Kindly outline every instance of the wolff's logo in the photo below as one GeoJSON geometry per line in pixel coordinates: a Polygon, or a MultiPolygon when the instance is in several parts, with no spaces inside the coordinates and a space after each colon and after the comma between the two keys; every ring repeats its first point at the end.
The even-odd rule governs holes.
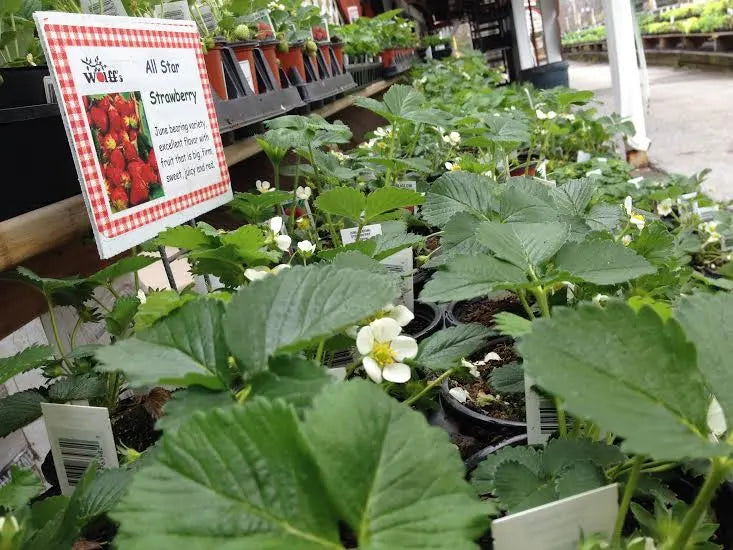
{"type": "Polygon", "coordinates": [[[96,56],[93,60],[90,58],[85,58],[81,59],[82,63],[86,66],[86,70],[83,74],[88,83],[98,82],[102,83],[107,82],[112,83],[124,81],[121,75],[117,70],[111,69],[96,56]]]}

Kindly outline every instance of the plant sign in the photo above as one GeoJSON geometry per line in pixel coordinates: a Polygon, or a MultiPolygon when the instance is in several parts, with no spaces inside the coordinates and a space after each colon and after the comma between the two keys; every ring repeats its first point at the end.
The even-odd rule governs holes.
{"type": "Polygon", "coordinates": [[[231,200],[232,192],[196,24],[192,21],[144,20],[52,12],[36,12],[34,16],[57,90],[63,118],[101,258],[108,258],[155,236],[165,228],[178,225],[231,200]]]}

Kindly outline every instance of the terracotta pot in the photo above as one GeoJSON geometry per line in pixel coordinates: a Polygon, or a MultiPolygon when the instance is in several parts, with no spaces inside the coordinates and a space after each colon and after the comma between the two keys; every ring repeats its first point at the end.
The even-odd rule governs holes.
{"type": "MultiPolygon", "coordinates": [[[[330,46],[330,42],[326,42],[324,43],[319,43],[318,47],[323,57],[326,66],[327,76],[331,76],[332,70],[331,65],[330,46]]],[[[316,71],[317,69],[317,65],[316,63],[316,71]]]]}
{"type": "Polygon", "coordinates": [[[391,66],[397,54],[397,49],[388,49],[383,51],[381,55],[382,59],[383,67],[387,68],[391,66]]]}
{"type": "Polygon", "coordinates": [[[251,41],[239,42],[231,44],[233,50],[236,58],[242,68],[242,72],[244,73],[248,83],[253,90],[255,94],[259,94],[259,86],[256,69],[256,65],[254,55],[254,50],[257,46],[257,42],[251,41]]]}
{"type": "Polygon", "coordinates": [[[220,48],[216,47],[210,49],[204,54],[206,67],[210,84],[214,90],[221,99],[227,100],[228,98],[225,75],[223,66],[223,62],[220,48]]]}
{"type": "Polygon", "coordinates": [[[282,88],[279,69],[280,66],[276,52],[277,40],[266,40],[259,42],[259,47],[262,52],[264,57],[268,64],[275,80],[274,84],[277,89],[282,88]]]}
{"type": "Polygon", "coordinates": [[[304,63],[304,58],[302,48],[302,43],[297,43],[299,44],[290,45],[288,52],[283,53],[276,49],[276,54],[282,68],[289,77],[292,69],[295,69],[303,81],[307,81],[304,63]]]}
{"type": "Polygon", "coordinates": [[[345,71],[344,58],[343,47],[343,43],[339,42],[340,43],[332,43],[332,46],[331,46],[339,66],[341,71],[343,72],[345,71]]]}

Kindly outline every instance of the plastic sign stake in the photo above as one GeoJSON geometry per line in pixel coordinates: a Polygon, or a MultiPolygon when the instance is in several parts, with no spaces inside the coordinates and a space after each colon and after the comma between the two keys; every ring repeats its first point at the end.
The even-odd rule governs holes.
{"type": "Polygon", "coordinates": [[[514,514],[493,521],[491,527],[495,550],[575,550],[582,536],[590,536],[597,533],[611,537],[618,511],[618,491],[617,484],[613,484],[514,514]]]}
{"type": "Polygon", "coordinates": [[[232,191],[198,30],[194,21],[163,20],[36,11],[34,18],[49,66],[100,256],[108,258],[152,238],[166,228],[179,225],[232,200],[232,191]]]}

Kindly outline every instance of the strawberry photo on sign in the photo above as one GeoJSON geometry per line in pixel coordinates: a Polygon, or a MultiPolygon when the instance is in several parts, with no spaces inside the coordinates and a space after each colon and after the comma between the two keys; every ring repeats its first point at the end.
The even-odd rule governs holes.
{"type": "Polygon", "coordinates": [[[110,207],[114,213],[163,197],[164,193],[142,101],[139,92],[125,92],[100,95],[88,95],[83,98],[89,124],[110,207]]]}

